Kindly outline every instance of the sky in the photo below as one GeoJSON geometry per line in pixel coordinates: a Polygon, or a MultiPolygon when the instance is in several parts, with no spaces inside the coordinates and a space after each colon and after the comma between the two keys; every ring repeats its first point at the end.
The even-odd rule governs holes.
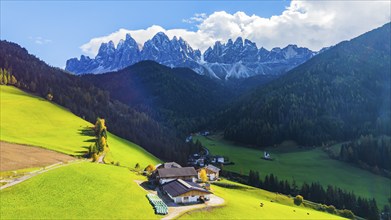
{"type": "Polygon", "coordinates": [[[230,38],[235,39],[240,36],[256,43],[258,47],[269,49],[295,44],[315,50],[336,44],[344,40],[348,40],[391,21],[391,1],[277,1],[257,1],[253,0],[227,1],[222,0],[216,1],[209,0],[185,1],[38,1],[16,1],[0,0],[1,14],[0,39],[14,42],[24,47],[31,53],[53,66],[64,68],[67,59],[83,55],[95,56],[101,43],[113,40],[116,45],[128,32],[141,45],[159,31],[163,31],[171,38],[175,36],[181,37],[185,40],[194,48],[204,51],[216,41],[226,42],[230,38]]]}

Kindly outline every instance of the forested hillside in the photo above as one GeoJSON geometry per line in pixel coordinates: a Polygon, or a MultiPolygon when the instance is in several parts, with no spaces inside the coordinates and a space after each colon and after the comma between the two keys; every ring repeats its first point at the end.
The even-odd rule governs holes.
{"type": "Polygon", "coordinates": [[[111,98],[116,99],[149,115],[160,122],[164,122],[168,126],[183,136],[198,129],[198,126],[205,123],[211,114],[221,110],[234,95],[233,91],[225,87],[222,82],[214,81],[205,76],[202,76],[187,68],[171,68],[164,66],[152,61],[143,61],[119,71],[95,75],[91,74],[82,76],[82,79],[93,84],[98,87],[109,92],[111,98]]]}
{"type": "Polygon", "coordinates": [[[330,141],[338,141],[357,138],[361,135],[374,134],[372,135],[391,134],[390,86],[391,70],[390,62],[391,58],[390,41],[390,22],[382,27],[369,32],[349,41],[342,42],[289,72],[284,76],[257,90],[247,95],[230,108],[220,113],[216,120],[217,127],[224,130],[225,138],[239,142],[263,146],[281,143],[281,141],[289,139],[294,140],[303,145],[317,145],[330,141]]]}
{"type": "Polygon", "coordinates": [[[161,125],[146,114],[136,110],[110,98],[108,93],[82,80],[78,77],[67,73],[57,68],[50,67],[42,61],[32,55],[28,54],[27,50],[14,43],[4,41],[0,41],[0,68],[6,70],[7,74],[11,75],[18,81],[13,83],[18,87],[41,96],[49,99],[69,109],[75,114],[93,123],[94,123],[97,117],[105,118],[107,127],[114,133],[120,136],[130,140],[142,146],[150,152],[159,156],[159,158],[184,162],[189,154],[191,146],[186,144],[175,136],[173,132],[161,125]]]}

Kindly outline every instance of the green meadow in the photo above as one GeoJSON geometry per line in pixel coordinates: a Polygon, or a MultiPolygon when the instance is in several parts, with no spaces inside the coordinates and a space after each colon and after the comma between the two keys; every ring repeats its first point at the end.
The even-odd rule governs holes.
{"type": "MultiPolygon", "coordinates": [[[[147,192],[137,185],[133,180],[145,180],[145,177],[137,175],[127,168],[84,162],[69,165],[44,173],[11,187],[5,189],[0,192],[0,217],[6,219],[10,218],[25,219],[105,219],[109,218],[122,219],[154,219],[162,217],[154,214],[154,211],[145,196],[147,192]]],[[[26,93],[13,87],[1,86],[1,140],[10,142],[37,146],[72,155],[80,155],[91,142],[92,137],[84,135],[82,131],[91,126],[91,124],[77,117],[67,110],[44,99],[26,93]]],[[[195,211],[182,217],[186,218],[257,218],[264,217],[278,219],[284,218],[293,219],[331,219],[339,217],[293,205],[293,199],[284,196],[238,184],[242,189],[229,189],[218,186],[213,186],[214,193],[225,199],[226,203],[221,207],[210,210],[195,211]],[[266,205],[262,208],[258,208],[260,201],[266,205]]],[[[134,167],[137,162],[142,166],[159,163],[161,161],[137,145],[109,133],[108,142],[110,150],[107,154],[105,160],[110,163],[120,162],[120,166],[134,167]]]]}
{"type": "MultiPolygon", "coordinates": [[[[71,155],[82,155],[83,153],[91,143],[91,137],[84,134],[83,130],[88,129],[92,124],[76,116],[66,109],[39,97],[31,95],[11,86],[0,86],[1,113],[0,122],[0,140],[14,143],[31,145],[40,147],[71,155]]],[[[108,154],[108,162],[120,162],[120,166],[125,166],[134,167],[137,162],[142,167],[146,167],[149,163],[156,164],[161,161],[136,144],[123,139],[109,133],[108,136],[108,143],[110,147],[110,151],[108,154]]]]}
{"type": "Polygon", "coordinates": [[[328,158],[328,155],[318,148],[304,150],[294,146],[286,147],[283,149],[276,147],[267,148],[266,151],[270,153],[274,161],[270,161],[262,159],[264,151],[250,148],[247,148],[222,139],[219,135],[206,137],[198,136],[194,138],[201,141],[203,145],[207,147],[212,155],[221,155],[226,156],[236,164],[224,166],[224,169],[245,175],[248,175],[250,170],[254,170],[259,171],[262,180],[265,175],[272,173],[280,179],[292,182],[294,179],[298,184],[316,182],[320,182],[323,186],[331,185],[335,185],[348,191],[352,191],[358,196],[370,198],[375,198],[380,208],[387,204],[387,200],[391,195],[391,180],[342,162],[328,158]]]}
{"type": "Polygon", "coordinates": [[[2,219],[109,219],[156,219],[160,217],[154,214],[153,208],[149,203],[146,197],[147,192],[134,182],[134,180],[145,180],[145,177],[137,175],[125,168],[100,164],[85,162],[63,167],[44,173],[9,188],[0,191],[0,215],[2,219]]]}
{"type": "Polygon", "coordinates": [[[212,185],[212,189],[215,194],[225,199],[225,203],[224,206],[213,208],[206,210],[198,211],[196,210],[185,214],[179,219],[342,219],[341,217],[323,212],[316,211],[316,210],[304,207],[303,205],[299,206],[294,205],[293,199],[286,196],[274,193],[225,180],[218,183],[224,183],[237,186],[238,188],[233,189],[220,186],[212,185]],[[262,208],[259,203],[264,203],[262,208]]]}

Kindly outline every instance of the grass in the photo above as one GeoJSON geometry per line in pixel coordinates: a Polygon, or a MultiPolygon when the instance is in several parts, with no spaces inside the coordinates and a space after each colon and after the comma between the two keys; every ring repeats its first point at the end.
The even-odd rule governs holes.
{"type": "MultiPolygon", "coordinates": [[[[91,143],[90,141],[92,137],[86,136],[82,131],[92,126],[92,124],[76,116],[64,108],[39,97],[31,95],[11,86],[0,86],[1,117],[0,118],[0,140],[14,143],[31,145],[40,147],[71,155],[81,155],[91,143]]],[[[146,167],[149,163],[156,164],[161,161],[137,145],[109,133],[108,136],[108,143],[110,147],[110,152],[108,155],[108,161],[120,162],[121,165],[134,167],[137,162],[142,167],[146,167]]]]}
{"type": "Polygon", "coordinates": [[[225,203],[224,206],[200,211],[193,211],[183,215],[180,219],[261,219],[259,218],[266,219],[341,219],[341,217],[318,211],[301,206],[294,205],[293,198],[290,198],[284,195],[277,194],[228,181],[224,180],[223,183],[238,186],[237,188],[233,189],[220,186],[212,185],[212,189],[215,195],[219,196],[225,199],[225,203]],[[259,207],[261,202],[263,203],[263,207],[259,207]]]}
{"type": "MultiPolygon", "coordinates": [[[[111,218],[120,219],[154,219],[162,217],[154,214],[154,211],[145,196],[147,192],[137,185],[133,180],[145,180],[144,176],[139,176],[125,168],[85,162],[63,167],[44,173],[12,187],[0,191],[0,217],[6,219],[105,219],[111,218]]],[[[81,154],[90,143],[91,136],[85,135],[84,130],[92,125],[74,115],[65,109],[38,97],[32,96],[12,87],[1,86],[1,107],[0,140],[16,143],[38,146],[64,153],[73,155],[81,154]]],[[[226,200],[226,206],[207,211],[198,211],[187,214],[183,218],[258,218],[262,216],[269,218],[332,219],[337,217],[301,207],[295,207],[291,198],[237,184],[246,188],[234,189],[229,189],[219,186],[213,186],[216,194],[226,200]],[[260,200],[265,204],[264,208],[259,208],[260,200]],[[214,212],[211,217],[210,212],[214,212]]],[[[140,147],[109,133],[108,142],[110,149],[104,161],[118,163],[122,166],[134,167],[137,162],[143,167],[151,163],[156,164],[160,161],[140,147]]],[[[28,169],[22,171],[27,173],[28,169]]]]}
{"type": "Polygon", "coordinates": [[[25,175],[27,173],[31,173],[29,172],[36,171],[42,169],[42,167],[30,167],[32,168],[18,169],[20,170],[8,171],[1,171],[0,174],[0,180],[5,179],[15,178],[16,177],[25,175]]]}
{"type": "Polygon", "coordinates": [[[125,168],[92,163],[85,162],[62,167],[46,173],[37,176],[12,187],[0,191],[0,215],[2,219],[102,219],[156,219],[161,217],[154,214],[154,210],[145,197],[147,193],[133,181],[137,179],[144,181],[145,177],[136,175],[125,168]]]}
{"type": "Polygon", "coordinates": [[[259,171],[262,179],[268,174],[272,173],[280,179],[285,179],[292,182],[293,178],[298,184],[315,182],[319,182],[324,186],[331,185],[335,185],[348,191],[353,191],[356,195],[368,198],[375,198],[379,207],[382,207],[388,203],[387,200],[391,195],[391,180],[374,174],[345,163],[335,160],[329,158],[328,155],[318,148],[305,150],[292,147],[288,150],[283,150],[276,148],[270,148],[266,149],[275,160],[271,161],[263,160],[263,151],[244,147],[221,139],[218,135],[206,137],[199,136],[194,138],[201,141],[203,145],[207,147],[212,155],[224,155],[236,164],[224,166],[224,169],[246,175],[252,170],[259,171]]]}

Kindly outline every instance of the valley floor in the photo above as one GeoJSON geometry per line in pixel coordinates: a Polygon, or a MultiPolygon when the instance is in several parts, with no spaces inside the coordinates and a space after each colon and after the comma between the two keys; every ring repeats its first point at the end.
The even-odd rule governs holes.
{"type": "Polygon", "coordinates": [[[221,135],[213,135],[208,137],[198,136],[194,138],[200,140],[203,145],[207,147],[212,155],[222,155],[229,158],[230,161],[236,163],[233,165],[226,165],[223,169],[245,175],[248,175],[250,170],[259,171],[262,181],[266,175],[273,173],[281,180],[295,181],[300,187],[302,183],[320,182],[325,188],[328,184],[337,186],[349,192],[353,191],[357,196],[361,196],[367,198],[375,198],[379,207],[382,207],[388,203],[388,198],[391,194],[391,180],[343,162],[332,159],[324,152],[320,148],[308,149],[303,149],[293,145],[291,143],[281,148],[277,147],[272,147],[261,150],[242,146],[222,139],[221,135]],[[274,161],[263,160],[264,151],[269,152],[274,161]]]}

